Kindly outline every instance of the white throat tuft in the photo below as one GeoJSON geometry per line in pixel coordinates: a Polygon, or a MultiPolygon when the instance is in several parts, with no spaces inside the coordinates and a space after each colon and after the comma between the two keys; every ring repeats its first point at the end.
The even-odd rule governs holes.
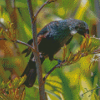
{"type": "Polygon", "coordinates": [[[76,30],[72,30],[70,33],[72,34],[70,35],[73,35],[77,33],[77,31],[76,30]]]}

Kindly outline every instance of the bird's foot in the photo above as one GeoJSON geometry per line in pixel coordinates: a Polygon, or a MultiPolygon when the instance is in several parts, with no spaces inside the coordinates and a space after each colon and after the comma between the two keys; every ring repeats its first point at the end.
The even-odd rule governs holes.
{"type": "Polygon", "coordinates": [[[62,61],[58,59],[57,60],[59,65],[60,63],[61,65],[62,61]]]}
{"type": "Polygon", "coordinates": [[[62,61],[58,59],[53,59],[57,61],[58,61],[57,67],[59,68],[63,67],[61,65],[62,61]]]}

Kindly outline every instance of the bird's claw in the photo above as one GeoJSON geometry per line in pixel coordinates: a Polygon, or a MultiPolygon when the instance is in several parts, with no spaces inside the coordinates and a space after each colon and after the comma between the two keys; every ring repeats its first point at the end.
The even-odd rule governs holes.
{"type": "Polygon", "coordinates": [[[61,68],[62,66],[61,65],[62,61],[58,59],[53,59],[59,62],[58,63],[56,66],[56,67],[61,68]]]}
{"type": "Polygon", "coordinates": [[[58,59],[57,62],[58,60],[58,64],[61,64],[62,61],[58,59]]]}

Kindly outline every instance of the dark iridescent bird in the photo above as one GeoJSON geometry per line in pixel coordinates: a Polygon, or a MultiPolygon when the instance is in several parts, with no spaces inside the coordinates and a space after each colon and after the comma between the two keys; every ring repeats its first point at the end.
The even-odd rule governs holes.
{"type": "MultiPolygon", "coordinates": [[[[49,57],[50,60],[53,60],[54,53],[55,54],[60,50],[63,45],[64,47],[64,44],[69,44],[73,37],[73,35],[77,33],[81,35],[86,36],[86,35],[89,36],[89,31],[87,23],[83,21],[70,18],[69,19],[56,21],[53,21],[48,24],[39,32],[37,36],[38,48],[40,53],[40,57],[41,63],[42,64],[46,57],[49,57]]],[[[34,56],[32,52],[30,59],[24,72],[22,75],[22,77],[25,73],[27,76],[27,78],[24,84],[28,87],[32,87],[36,79],[37,74],[36,73],[36,66],[34,56]]],[[[27,56],[30,54],[31,50],[30,48],[26,49],[21,53],[26,53],[26,57],[27,56]]],[[[32,39],[28,41],[28,44],[32,45],[33,41],[32,39]]]]}

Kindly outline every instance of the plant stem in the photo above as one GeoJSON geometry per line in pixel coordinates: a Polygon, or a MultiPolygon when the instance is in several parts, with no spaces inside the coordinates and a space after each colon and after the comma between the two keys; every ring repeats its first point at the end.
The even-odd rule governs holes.
{"type": "Polygon", "coordinates": [[[14,27],[12,28],[16,29],[17,27],[17,15],[15,5],[15,0],[5,0],[6,4],[6,7],[10,17],[11,21],[14,25],[14,27]]]}
{"type": "MultiPolygon", "coordinates": [[[[13,28],[16,32],[17,30],[17,16],[15,4],[15,0],[5,0],[6,4],[6,7],[10,17],[11,21],[13,24],[13,28]]],[[[15,47],[16,47],[19,54],[20,54],[18,46],[16,43],[14,43],[15,47]]],[[[15,34],[16,36],[16,33],[15,34]]]]}

